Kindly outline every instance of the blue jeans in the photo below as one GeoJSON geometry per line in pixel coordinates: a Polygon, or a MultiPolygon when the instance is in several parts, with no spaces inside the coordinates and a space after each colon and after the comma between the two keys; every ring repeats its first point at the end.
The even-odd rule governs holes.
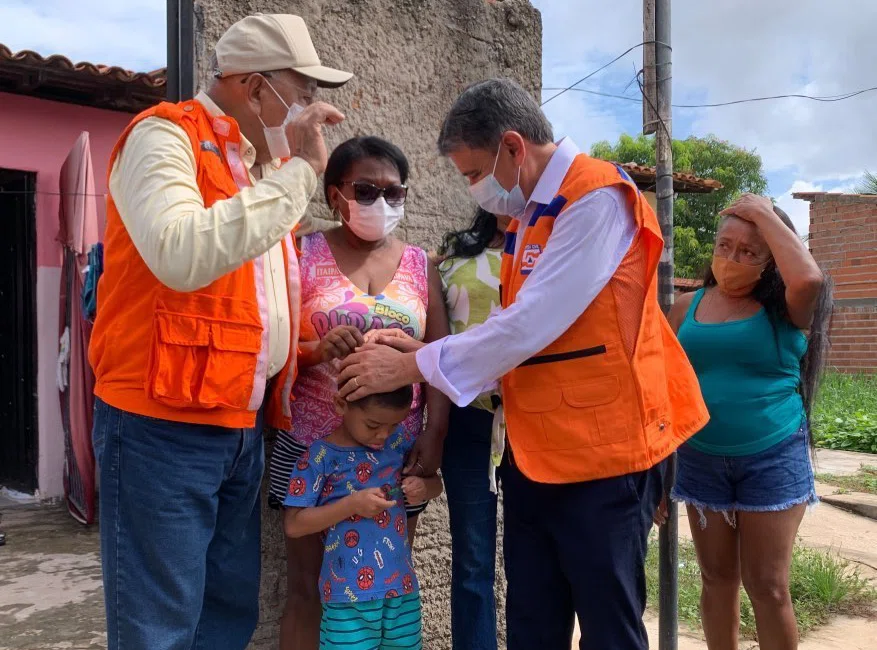
{"type": "Polygon", "coordinates": [[[472,407],[460,408],[452,405],[442,464],[442,471],[449,509],[452,544],[452,577],[451,588],[452,642],[454,650],[497,650],[496,607],[494,591],[495,573],[497,497],[489,489],[488,476],[492,413],[472,407]]]}
{"type": "Polygon", "coordinates": [[[704,453],[685,443],[678,450],[678,463],[676,483],[671,494],[673,499],[694,507],[700,515],[700,526],[705,529],[707,522],[704,510],[722,513],[729,524],[736,525],[735,512],[774,512],[787,510],[803,503],[812,505],[818,502],[816,494],[809,447],[809,431],[806,422],[798,431],[767,449],[756,454],[741,456],[718,456],[704,453]]]}
{"type": "Polygon", "coordinates": [[[257,624],[260,571],[260,486],[264,463],[262,429],[229,429],[156,420],[125,412],[96,400],[92,442],[100,469],[100,534],[109,650],[244,650],[257,624]]]}

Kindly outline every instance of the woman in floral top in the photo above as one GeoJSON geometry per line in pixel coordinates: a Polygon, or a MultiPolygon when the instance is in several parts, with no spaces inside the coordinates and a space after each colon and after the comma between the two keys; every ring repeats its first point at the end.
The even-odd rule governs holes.
{"type": "MultiPolygon", "coordinates": [[[[364,341],[367,332],[400,329],[412,338],[431,342],[449,333],[439,277],[424,250],[407,244],[393,235],[403,215],[407,197],[408,161],[397,146],[370,135],[351,139],[338,146],[330,156],[324,177],[324,196],[339,222],[338,227],[301,238],[301,298],[300,372],[293,388],[292,431],[278,433],[271,460],[269,497],[276,505],[285,501],[290,484],[290,474],[309,445],[331,434],[342,421],[334,401],[337,392],[336,363],[364,341]]],[[[324,547],[318,534],[287,540],[287,603],[281,623],[280,646],[283,650],[317,650],[322,607],[317,589],[324,547]]],[[[415,386],[411,412],[400,425],[414,441],[406,462],[406,474],[432,478],[440,464],[449,401],[438,390],[415,386]]],[[[424,504],[406,507],[408,535],[413,539],[417,516],[424,504]]]]}
{"type": "MultiPolygon", "coordinates": [[[[452,541],[452,642],[455,649],[478,650],[496,650],[496,607],[494,594],[497,496],[490,489],[491,440],[495,395],[482,395],[468,407],[460,408],[452,405],[442,464],[442,471],[448,500],[452,541]]],[[[509,220],[479,209],[469,229],[447,234],[439,251],[439,266],[452,335],[482,324],[494,310],[500,307],[499,279],[504,232],[509,220]]]]}

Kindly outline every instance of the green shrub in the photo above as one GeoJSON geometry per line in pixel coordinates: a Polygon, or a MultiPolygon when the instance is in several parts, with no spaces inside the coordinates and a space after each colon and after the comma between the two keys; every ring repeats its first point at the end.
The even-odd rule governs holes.
{"type": "Polygon", "coordinates": [[[871,453],[877,453],[877,377],[846,375],[838,373],[828,373],[826,377],[813,411],[813,433],[816,444],[824,448],[871,453]]]}
{"type": "MultiPolygon", "coordinates": [[[[873,616],[877,592],[847,561],[832,553],[798,546],[794,549],[790,574],[790,591],[800,632],[803,634],[827,622],[832,615],[873,616]]],[[[679,541],[679,620],[695,630],[701,629],[700,603],[701,581],[693,544],[687,541],[679,541]]],[[[653,537],[650,542],[646,566],[649,607],[657,611],[659,600],[658,541],[653,537]]],[[[756,638],[755,618],[750,600],[744,590],[741,594],[741,637],[752,639],[756,638]]]]}
{"type": "Polygon", "coordinates": [[[877,466],[866,465],[862,465],[856,473],[851,475],[837,475],[822,473],[816,475],[816,480],[822,483],[840,488],[843,492],[861,492],[877,495],[877,466]]]}

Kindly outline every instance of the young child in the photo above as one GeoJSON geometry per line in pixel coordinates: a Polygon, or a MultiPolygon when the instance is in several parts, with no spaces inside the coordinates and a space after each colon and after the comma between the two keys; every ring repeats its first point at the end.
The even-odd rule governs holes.
{"type": "Polygon", "coordinates": [[[413,394],[411,385],[390,393],[373,395],[351,403],[337,395],[336,406],[343,423],[328,437],[314,442],[292,470],[285,505],[284,525],[286,536],[299,537],[323,531],[324,553],[319,586],[323,601],[320,649],[381,650],[392,648],[421,649],[421,607],[418,583],[412,562],[404,503],[417,504],[438,497],[442,491],[441,477],[402,476],[405,457],[415,441],[399,425],[410,412],[413,394]]]}

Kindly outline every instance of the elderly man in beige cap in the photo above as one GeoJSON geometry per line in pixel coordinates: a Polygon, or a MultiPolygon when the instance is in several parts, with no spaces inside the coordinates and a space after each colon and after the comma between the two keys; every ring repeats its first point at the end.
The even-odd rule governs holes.
{"type": "Polygon", "coordinates": [[[289,427],[289,394],[295,376],[300,294],[293,231],[314,226],[305,221],[305,211],[328,161],[322,125],[339,123],[344,116],[329,104],[313,102],[318,87],[339,87],[353,75],[322,66],[302,18],[290,15],[255,15],[234,24],[215,45],[213,83],[193,100],[156,106],[139,115],[125,131],[111,156],[104,273],[98,288],[98,309],[89,356],[97,378],[93,442],[100,469],[100,525],[109,650],[233,650],[246,648],[257,622],[260,563],[260,486],[263,470],[262,426],[289,427]]]}

